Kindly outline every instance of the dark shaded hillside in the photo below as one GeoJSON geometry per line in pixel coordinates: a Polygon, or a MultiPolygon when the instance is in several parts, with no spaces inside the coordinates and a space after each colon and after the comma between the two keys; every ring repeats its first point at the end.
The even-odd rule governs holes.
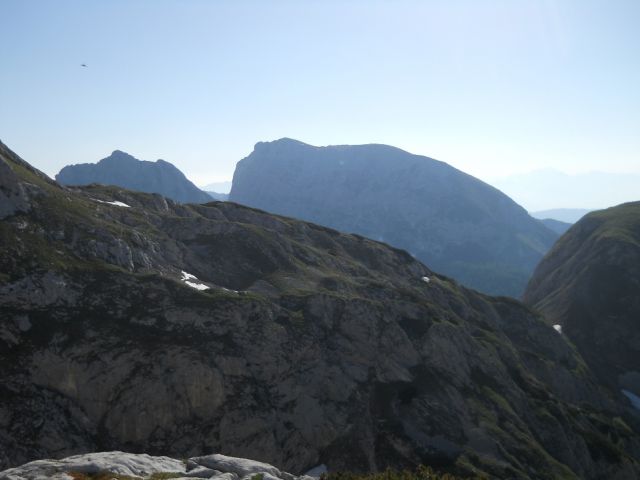
{"type": "Polygon", "coordinates": [[[206,203],[212,201],[212,197],[198,188],[184,176],[182,172],[170,163],[163,160],[158,160],[154,162],[139,160],[124,152],[116,150],[109,156],[94,164],[89,163],[66,166],[56,175],[56,180],[65,185],[88,185],[94,183],[105,185],[112,185],[148,193],[157,193],[181,203],[206,203]]]}
{"type": "Polygon", "coordinates": [[[574,342],[583,356],[602,381],[617,391],[624,389],[640,397],[640,202],[635,202],[588,214],[571,228],[558,242],[537,268],[525,294],[525,301],[543,312],[550,322],[562,325],[563,332],[574,342]]]}
{"type": "Polygon", "coordinates": [[[405,252],[365,238],[225,202],[183,206],[160,196],[101,186],[64,188],[45,178],[0,143],[0,445],[0,469],[36,458],[61,457],[71,453],[112,449],[187,457],[215,452],[262,460],[297,473],[324,462],[331,470],[375,471],[386,468],[411,468],[419,462],[465,475],[484,472],[491,478],[546,479],[635,478],[639,473],[640,441],[621,402],[604,394],[574,348],[526,307],[510,299],[486,297],[434,273],[405,252]]]}
{"type": "Polygon", "coordinates": [[[535,266],[557,238],[556,234],[529,216],[525,210],[496,189],[442,162],[383,145],[313,147],[290,139],[282,139],[277,141],[257,144],[252,154],[237,164],[230,196],[231,201],[314,222],[346,232],[353,232],[403,248],[435,270],[453,277],[464,284],[487,293],[520,297],[535,266]]]}

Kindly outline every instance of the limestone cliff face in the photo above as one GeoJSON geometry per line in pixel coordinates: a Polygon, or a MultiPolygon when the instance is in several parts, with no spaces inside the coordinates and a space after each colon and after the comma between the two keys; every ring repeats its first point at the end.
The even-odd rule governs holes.
{"type": "Polygon", "coordinates": [[[529,216],[525,210],[497,189],[442,162],[384,145],[371,145],[315,147],[290,139],[283,139],[272,142],[259,142],[252,153],[237,164],[230,196],[231,201],[328,226],[344,232],[354,232],[406,250],[435,270],[451,276],[466,285],[486,293],[520,297],[535,266],[557,238],[557,234],[529,216]]]}
{"type": "Polygon", "coordinates": [[[124,152],[116,150],[109,156],[94,164],[89,163],[65,166],[56,176],[56,180],[65,185],[86,185],[94,183],[105,185],[113,185],[134,190],[151,193],[158,193],[181,203],[206,203],[214,200],[211,196],[198,188],[177,168],[172,164],[163,160],[158,160],[154,162],[139,160],[124,152]]]}
{"type": "Polygon", "coordinates": [[[561,325],[563,331],[574,343],[601,381],[616,391],[623,389],[640,397],[640,201],[588,214],[570,229],[539,265],[526,291],[526,302],[540,309],[550,322],[561,325]]]}
{"type": "Polygon", "coordinates": [[[40,457],[60,457],[71,453],[115,449],[185,457],[216,452],[266,461],[296,474],[323,462],[331,469],[370,470],[424,463],[461,473],[484,472],[493,478],[634,478],[638,473],[640,443],[623,402],[604,393],[571,344],[526,307],[513,300],[483,296],[429,270],[405,252],[365,238],[227,203],[180,205],[162,197],[110,187],[62,188],[27,169],[17,156],[3,147],[0,157],[16,176],[10,188],[38,192],[27,197],[29,208],[8,214],[0,223],[0,465],[7,467],[40,457]]]}

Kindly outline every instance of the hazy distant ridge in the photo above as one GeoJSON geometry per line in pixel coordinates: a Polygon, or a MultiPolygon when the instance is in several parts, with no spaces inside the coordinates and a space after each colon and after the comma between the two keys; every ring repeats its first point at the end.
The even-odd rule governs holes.
{"type": "Polygon", "coordinates": [[[139,160],[124,152],[116,150],[109,156],[94,164],[89,163],[66,166],[55,177],[58,182],[67,185],[84,185],[95,183],[106,185],[114,185],[134,190],[150,193],[158,193],[181,203],[206,203],[213,200],[211,196],[196,187],[180,170],[170,163],[163,160],[158,160],[154,162],[139,160]]]}
{"type": "Polygon", "coordinates": [[[585,215],[594,210],[584,209],[579,209],[560,208],[556,209],[552,209],[533,212],[529,214],[535,218],[543,220],[546,219],[551,219],[562,222],[569,223],[574,223],[581,219],[585,215]]]}

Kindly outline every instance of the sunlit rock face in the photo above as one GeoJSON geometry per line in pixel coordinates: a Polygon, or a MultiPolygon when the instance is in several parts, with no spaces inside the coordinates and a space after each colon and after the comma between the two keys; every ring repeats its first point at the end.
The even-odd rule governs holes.
{"type": "Polygon", "coordinates": [[[237,164],[230,197],[232,201],[328,226],[344,232],[353,232],[406,250],[438,272],[451,276],[465,285],[487,293],[519,297],[536,265],[558,236],[504,194],[489,185],[442,162],[384,145],[371,145],[315,147],[291,139],[283,139],[273,142],[258,143],[252,153],[237,164]]]}
{"type": "Polygon", "coordinates": [[[118,450],[186,458],[218,452],[265,462],[297,475],[324,463],[330,470],[372,471],[426,464],[468,475],[484,471],[489,478],[612,478],[626,472],[637,473],[638,435],[626,416],[628,399],[606,396],[572,345],[534,312],[513,299],[484,297],[430,270],[407,253],[365,238],[232,204],[182,205],[156,195],[100,186],[66,188],[48,180],[0,144],[0,158],[15,175],[8,188],[25,191],[29,208],[16,210],[0,221],[0,463],[5,469],[39,458],[60,458],[77,453],[118,450]]]}

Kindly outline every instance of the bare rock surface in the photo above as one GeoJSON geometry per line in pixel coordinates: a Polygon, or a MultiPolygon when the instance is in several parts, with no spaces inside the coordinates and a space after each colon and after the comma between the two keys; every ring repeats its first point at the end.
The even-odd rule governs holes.
{"type": "Polygon", "coordinates": [[[74,478],[73,474],[83,474],[87,475],[108,474],[138,479],[145,479],[157,474],[166,474],[169,478],[236,480],[249,479],[255,475],[268,480],[311,480],[311,477],[298,477],[280,470],[271,465],[247,459],[232,457],[216,454],[192,458],[184,461],[162,456],[152,456],[145,454],[135,454],[116,451],[83,454],[72,456],[59,460],[37,460],[24,465],[0,472],[0,480],[40,480],[49,479],[70,480],[74,478]],[[214,464],[216,469],[208,468],[214,464]]]}
{"type": "MultiPolygon", "coordinates": [[[[182,205],[157,195],[101,186],[64,188],[43,177],[3,146],[0,158],[15,174],[13,181],[29,191],[30,210],[16,210],[0,221],[0,466],[10,468],[38,458],[60,458],[87,452],[121,450],[190,459],[214,452],[271,464],[264,478],[278,477],[284,471],[300,474],[323,463],[331,470],[374,471],[425,464],[463,475],[483,473],[491,478],[558,479],[638,478],[640,439],[625,396],[605,391],[572,343],[532,310],[513,299],[484,296],[430,270],[406,252],[372,240],[225,202],[205,205],[182,205]]],[[[253,467],[244,463],[222,473],[245,478],[253,467]]],[[[220,457],[200,466],[221,472],[220,457]]]]}

